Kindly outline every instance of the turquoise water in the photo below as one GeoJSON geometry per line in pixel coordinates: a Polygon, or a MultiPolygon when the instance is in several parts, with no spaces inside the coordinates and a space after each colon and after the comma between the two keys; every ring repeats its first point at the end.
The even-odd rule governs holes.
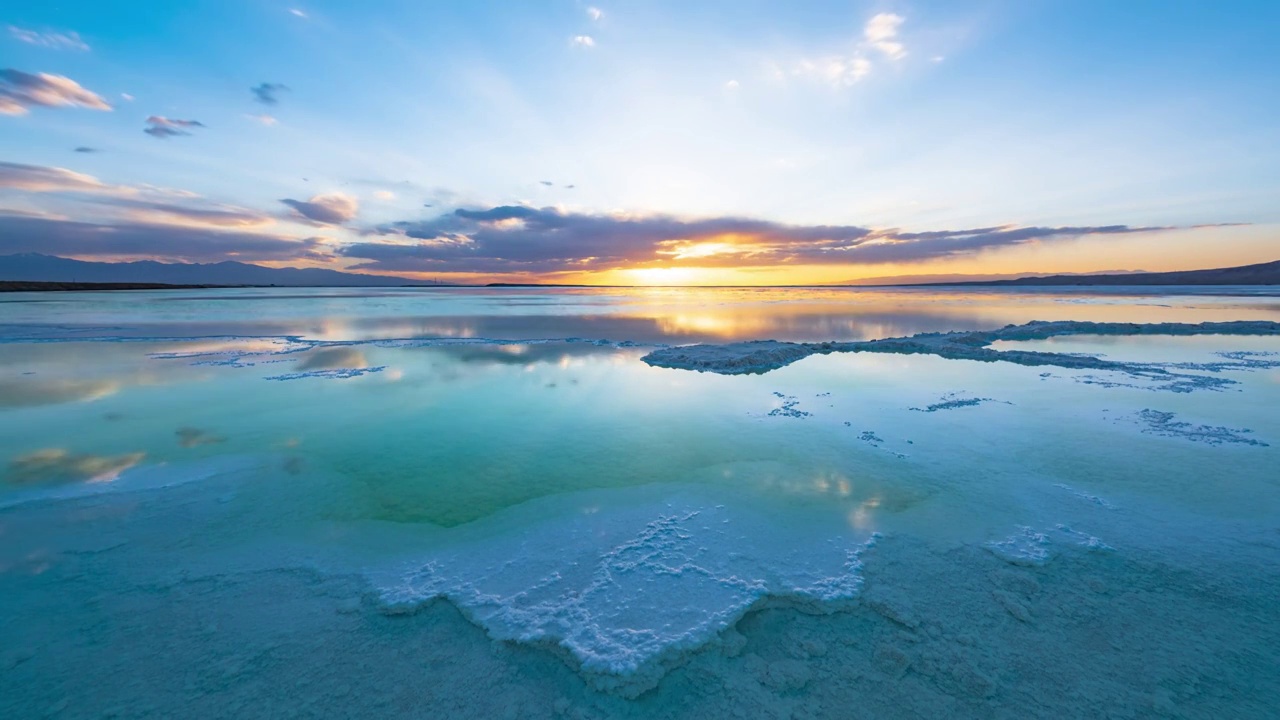
{"type": "Polygon", "coordinates": [[[1181,367],[1235,382],[1220,389],[1169,393],[1120,374],[898,355],[818,355],[766,374],[727,376],[651,367],[640,359],[659,345],[756,339],[857,340],[1049,320],[1130,322],[1280,320],[1280,299],[1252,288],[1145,292],[795,289],[689,290],[239,290],[5,295],[0,303],[0,715],[8,717],[1272,717],[1280,701],[1280,467],[1280,337],[1077,336],[997,345],[1181,367]]]}

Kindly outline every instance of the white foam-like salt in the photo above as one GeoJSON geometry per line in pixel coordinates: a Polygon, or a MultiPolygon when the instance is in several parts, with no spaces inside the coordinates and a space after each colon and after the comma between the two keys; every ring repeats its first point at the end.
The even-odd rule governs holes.
{"type": "Polygon", "coordinates": [[[1115,506],[1107,500],[1099,496],[1085,492],[1063,483],[1055,483],[1055,487],[1065,490],[1078,498],[1108,510],[1114,510],[1115,506]]]}
{"type": "Polygon", "coordinates": [[[1097,537],[1083,532],[1077,531],[1064,524],[1058,524],[1054,527],[1058,535],[1065,541],[1090,550],[1113,550],[1113,548],[1105,543],[1097,537]]]}
{"type": "Polygon", "coordinates": [[[987,542],[986,547],[999,557],[1013,564],[1039,566],[1047,563],[1051,556],[1049,548],[1050,540],[1045,533],[1038,532],[1029,526],[1018,526],[1017,531],[1003,540],[987,542]]]}
{"type": "Polygon", "coordinates": [[[1114,549],[1095,536],[1075,530],[1064,524],[1056,524],[1052,530],[1040,531],[1025,525],[1018,526],[1016,532],[1001,540],[987,542],[984,546],[997,556],[1012,564],[1031,566],[1044,566],[1054,557],[1054,545],[1064,545],[1075,546],[1091,550],[1112,550],[1114,549]]]}
{"type": "Polygon", "coordinates": [[[821,520],[802,524],[741,503],[726,505],[687,491],[675,497],[609,504],[608,508],[585,506],[570,514],[557,513],[514,534],[508,532],[486,535],[487,527],[456,528],[441,546],[393,571],[374,576],[386,613],[410,612],[435,598],[447,598],[496,639],[551,643],[563,647],[589,672],[626,676],[670,654],[702,646],[758,603],[785,598],[822,610],[856,597],[862,584],[860,556],[875,536],[854,533],[846,523],[821,520]]]}

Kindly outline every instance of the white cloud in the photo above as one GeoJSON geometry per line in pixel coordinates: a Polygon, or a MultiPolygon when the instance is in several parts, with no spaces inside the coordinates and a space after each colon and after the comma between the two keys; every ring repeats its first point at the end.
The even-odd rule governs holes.
{"type": "Polygon", "coordinates": [[[377,200],[388,201],[395,200],[396,196],[394,192],[383,190],[379,190],[372,193],[377,200]]]}
{"type": "Polygon", "coordinates": [[[740,87],[740,83],[735,79],[731,79],[725,83],[724,87],[728,90],[736,90],[740,87]]]}
{"type": "Polygon", "coordinates": [[[74,81],[64,76],[41,73],[32,74],[12,69],[0,70],[0,114],[15,115],[25,115],[31,107],[50,107],[69,106],[108,111],[112,109],[102,97],[84,88],[74,81]]]}
{"type": "Polygon", "coordinates": [[[571,43],[575,46],[590,48],[595,47],[596,44],[594,39],[588,35],[579,35],[572,38],[571,43]]]}
{"type": "Polygon", "coordinates": [[[85,192],[111,194],[132,194],[134,189],[106,184],[94,177],[63,168],[0,162],[0,187],[37,193],[50,192],[85,192]]]}
{"type": "Polygon", "coordinates": [[[864,36],[869,46],[881,52],[892,60],[899,60],[906,56],[906,49],[897,39],[898,29],[905,19],[900,16],[890,13],[881,13],[872,17],[867,23],[864,29],[864,36]]]}
{"type": "MultiPolygon", "coordinates": [[[[235,206],[212,203],[189,191],[145,185],[115,185],[106,183],[93,176],[65,168],[0,162],[0,189],[31,194],[53,194],[82,203],[81,221],[84,213],[96,215],[103,213],[112,218],[122,218],[146,224],[188,227],[246,227],[270,225],[273,221],[270,216],[262,212],[235,206]]],[[[13,211],[4,210],[0,215],[13,216],[13,211]]],[[[52,217],[47,213],[40,212],[37,216],[52,217]]]]}
{"type": "Polygon", "coordinates": [[[793,72],[797,75],[817,79],[838,88],[853,86],[872,71],[872,63],[864,57],[853,55],[851,56],[832,56],[817,60],[801,60],[795,67],[793,72]]]}
{"type": "Polygon", "coordinates": [[[121,93],[120,96],[122,99],[128,102],[131,102],[135,100],[134,96],[128,93],[121,93]]]}
{"type": "Polygon", "coordinates": [[[11,25],[8,29],[11,35],[22,42],[47,48],[65,50],[90,51],[90,46],[82,40],[76,31],[69,31],[64,33],[54,32],[40,32],[16,27],[11,25]]]}
{"type": "Polygon", "coordinates": [[[263,125],[268,126],[276,125],[278,121],[274,116],[267,114],[246,114],[245,117],[258,122],[263,125]]]}
{"type": "Polygon", "coordinates": [[[307,13],[300,9],[296,8],[290,8],[289,12],[295,16],[301,18],[308,18],[307,13]]]}
{"type": "Polygon", "coordinates": [[[907,55],[907,50],[898,38],[898,29],[906,19],[891,13],[880,13],[868,20],[863,29],[863,36],[850,53],[838,53],[815,59],[808,58],[802,59],[792,65],[792,74],[817,80],[838,88],[849,87],[857,83],[871,73],[875,65],[872,61],[870,55],[878,52],[890,61],[899,61],[907,55]]]}
{"type": "Polygon", "coordinates": [[[324,224],[330,224],[335,225],[344,223],[352,219],[357,215],[359,206],[356,199],[343,193],[339,192],[313,196],[307,202],[293,199],[282,199],[281,202],[293,208],[297,217],[307,219],[324,224]]]}
{"type": "Polygon", "coordinates": [[[594,21],[599,21],[603,18],[604,14],[602,10],[596,7],[587,7],[586,12],[590,19],[594,21]]]}

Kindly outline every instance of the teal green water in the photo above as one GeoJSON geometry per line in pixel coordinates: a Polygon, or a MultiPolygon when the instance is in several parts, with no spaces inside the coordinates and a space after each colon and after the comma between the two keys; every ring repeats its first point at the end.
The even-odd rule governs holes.
{"type": "Polygon", "coordinates": [[[1280,471],[1278,339],[1250,337],[1079,337],[1006,344],[1024,349],[1101,354],[1122,361],[1182,363],[1237,382],[1221,391],[1162,392],[1126,379],[1061,369],[890,355],[820,355],[763,375],[723,376],[649,367],[639,359],[657,344],[757,339],[848,340],[1059,319],[1139,322],[1280,319],[1280,302],[1271,295],[881,290],[276,290],[7,295],[0,315],[0,714],[10,717],[1269,717],[1280,702],[1280,471]],[[1206,365],[1244,350],[1255,367],[1206,365]]]}

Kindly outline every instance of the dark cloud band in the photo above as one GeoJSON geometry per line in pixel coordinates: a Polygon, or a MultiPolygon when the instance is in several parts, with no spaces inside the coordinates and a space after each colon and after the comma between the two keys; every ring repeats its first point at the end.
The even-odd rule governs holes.
{"type": "Polygon", "coordinates": [[[146,122],[148,126],[142,131],[158,139],[165,139],[170,137],[190,135],[189,129],[206,127],[202,122],[194,120],[173,119],[154,115],[147,118],[146,122]]]}
{"type": "Polygon", "coordinates": [[[1040,227],[999,226],[915,233],[850,225],[791,225],[746,218],[729,217],[691,220],[662,215],[633,216],[597,215],[523,206],[499,206],[486,209],[463,209],[426,221],[395,223],[377,228],[375,233],[418,242],[362,242],[343,247],[340,254],[367,261],[356,267],[389,271],[539,272],[597,270],[637,266],[765,266],[785,264],[867,264],[922,261],[1029,243],[1095,235],[1117,235],[1168,230],[1164,227],[1096,226],[1040,227]]]}
{"type": "Polygon", "coordinates": [[[232,259],[244,261],[265,261],[326,260],[332,258],[320,237],[299,239],[254,232],[228,231],[203,227],[186,227],[167,224],[127,223],[105,224],[26,216],[0,215],[0,237],[4,237],[4,248],[6,253],[39,253],[59,256],[160,258],[199,262],[218,262],[232,259]]]}
{"type": "Polygon", "coordinates": [[[278,95],[282,92],[289,91],[288,87],[282,84],[265,82],[249,89],[257,102],[268,105],[276,105],[279,101],[278,95]]]}

